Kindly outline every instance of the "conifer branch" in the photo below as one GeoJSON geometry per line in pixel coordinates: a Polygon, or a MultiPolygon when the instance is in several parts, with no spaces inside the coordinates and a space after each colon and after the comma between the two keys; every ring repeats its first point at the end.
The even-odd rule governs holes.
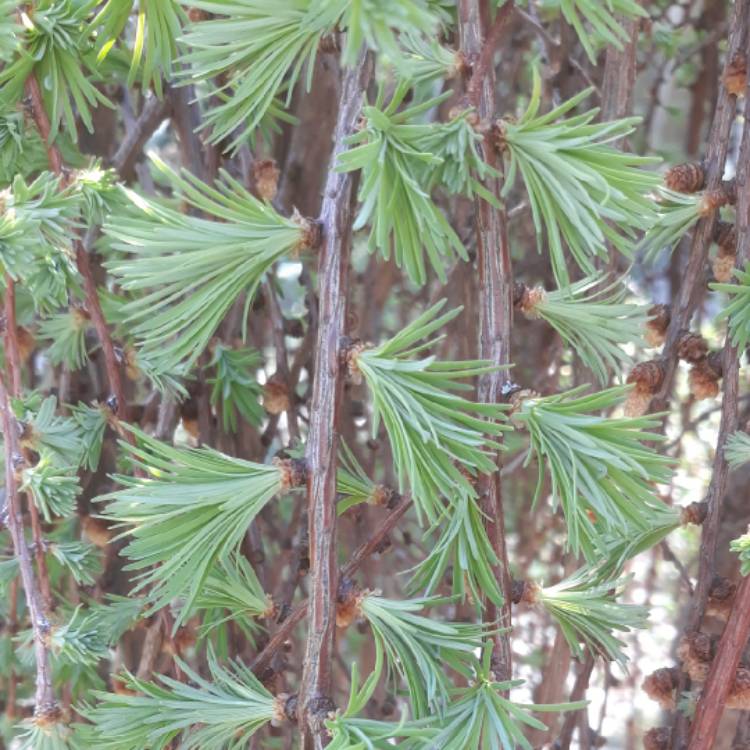
{"type": "Polygon", "coordinates": [[[120,534],[131,538],[123,552],[130,560],[128,569],[139,571],[134,594],[149,588],[150,615],[177,597],[184,597],[184,603],[175,623],[175,628],[185,621],[214,563],[226,559],[239,548],[247,528],[258,513],[277,494],[299,485],[304,480],[293,465],[262,465],[227,456],[211,449],[178,449],[149,437],[135,427],[122,425],[136,436],[139,445],[124,444],[130,460],[141,476],[131,477],[119,474],[116,478],[123,488],[101,497],[99,501],[109,501],[102,515],[127,529],[120,534]]]}
{"type": "Polygon", "coordinates": [[[628,368],[633,360],[621,346],[630,343],[640,343],[647,313],[641,306],[625,302],[628,290],[619,280],[607,284],[603,274],[594,274],[568,286],[549,292],[540,287],[530,289],[522,285],[516,285],[515,300],[516,306],[530,319],[541,318],[554,328],[563,340],[598,378],[602,384],[606,384],[611,373],[616,373],[628,368]]]}
{"type": "MultiPolygon", "coordinates": [[[[721,419],[712,476],[707,498],[708,514],[702,530],[699,576],[694,595],[693,611],[686,632],[690,634],[699,627],[705,611],[710,585],[714,577],[716,553],[722,507],[728,485],[729,461],[726,450],[727,442],[738,426],[739,359],[742,352],[727,340],[723,352],[724,383],[721,419]]],[[[746,576],[739,587],[731,614],[724,629],[717,654],[713,662],[697,707],[692,726],[688,750],[709,750],[713,747],[718,727],[737,667],[745,648],[750,630],[750,579],[746,576]]],[[[744,125],[737,168],[737,257],[740,264],[750,263],[750,87],[745,85],[744,125]]],[[[736,21],[745,27],[744,46],[738,48],[747,66],[750,61],[748,38],[750,31],[750,0],[738,0],[735,7],[736,21]]]]}
{"type": "Polygon", "coordinates": [[[36,669],[35,714],[42,721],[56,722],[59,709],[54,695],[48,641],[50,626],[44,611],[43,602],[34,571],[22,524],[22,514],[16,481],[14,465],[17,458],[20,454],[17,429],[4,379],[0,377],[0,409],[2,420],[5,454],[5,491],[8,504],[6,522],[12,539],[15,557],[18,561],[21,580],[31,620],[36,669]]]}
{"type": "MultiPolygon", "coordinates": [[[[117,409],[123,419],[128,419],[128,406],[123,387],[119,365],[110,333],[102,309],[88,253],[79,238],[74,241],[76,264],[83,280],[87,311],[90,315],[104,355],[106,372],[111,396],[115,396],[117,409]]],[[[35,73],[31,72],[26,81],[26,88],[31,101],[34,120],[41,137],[46,144],[50,169],[56,174],[63,175],[63,161],[59,149],[53,142],[50,123],[35,73]]]]}
{"type": "MultiPolygon", "coordinates": [[[[326,183],[320,219],[323,235],[318,267],[319,295],[318,317],[319,323],[306,454],[308,473],[308,488],[307,492],[311,571],[310,597],[308,608],[308,632],[302,680],[299,692],[299,724],[304,750],[324,746],[325,727],[323,721],[327,716],[331,701],[333,642],[336,620],[337,571],[336,519],[337,421],[343,381],[340,359],[340,341],[345,333],[353,218],[353,199],[357,181],[354,175],[330,170],[326,183]]],[[[361,53],[355,65],[342,76],[332,159],[336,160],[344,147],[345,139],[354,132],[359,117],[373,62],[369,55],[361,53]]]]}
{"type": "Polygon", "coordinates": [[[473,476],[483,473],[490,474],[497,468],[491,452],[501,447],[495,438],[508,428],[504,423],[506,406],[496,403],[475,403],[458,394],[471,388],[461,380],[496,370],[495,366],[484,360],[438,362],[434,356],[415,358],[439,340],[430,336],[461,312],[461,307],[440,315],[446,300],[442,300],[427,310],[389,340],[372,349],[358,343],[349,347],[346,357],[351,377],[365,379],[373,398],[372,435],[377,435],[381,421],[389,437],[400,492],[411,491],[420,519],[432,524],[440,520],[445,511],[442,498],[452,498],[463,494],[474,496],[473,476]]]}
{"type": "Polygon", "coordinates": [[[650,224],[653,213],[652,201],[645,195],[658,184],[659,176],[645,169],[654,159],[619,151],[610,144],[632,133],[640,119],[631,117],[606,123],[594,123],[599,110],[594,109],[562,119],[592,93],[591,89],[584,90],[546,114],[539,115],[541,100],[541,79],[535,68],[533,87],[527,109],[518,120],[500,120],[493,126],[497,150],[509,156],[503,195],[510,191],[520,172],[529,199],[540,248],[542,232],[546,233],[554,275],[559,285],[569,285],[569,277],[564,250],[566,244],[575,263],[586,275],[595,272],[594,259],[607,257],[607,244],[628,257],[632,255],[634,239],[638,230],[646,229],[650,224]]]}
{"type": "MultiPolygon", "coordinates": [[[[476,218],[478,283],[480,315],[478,354],[480,359],[489,361],[497,367],[511,364],[511,332],[513,320],[513,285],[507,216],[504,205],[492,205],[478,197],[473,201],[476,218]]],[[[498,622],[499,630],[494,635],[494,668],[500,681],[512,678],[512,654],[510,640],[511,616],[511,582],[505,533],[505,514],[498,452],[495,469],[481,475],[477,484],[487,539],[492,549],[492,558],[481,553],[477,544],[466,546],[480,559],[468,567],[473,571],[480,571],[489,564],[495,586],[485,580],[483,587],[487,600],[486,622],[498,622]],[[498,601],[497,592],[503,599],[498,601]]],[[[515,8],[515,0],[507,0],[497,12],[491,26],[486,7],[476,0],[463,0],[459,4],[459,33],[461,52],[470,60],[474,60],[471,77],[467,84],[467,97],[482,119],[489,120],[496,114],[496,83],[494,59],[497,44],[515,8]]],[[[496,370],[480,374],[477,392],[478,401],[485,403],[500,403],[503,399],[504,372],[496,370]]],[[[497,167],[497,155],[487,134],[481,144],[482,158],[494,171],[497,167]]],[[[485,175],[483,188],[492,195],[501,194],[501,181],[493,175],[485,175]]]]}
{"type": "Polygon", "coordinates": [[[649,531],[652,527],[653,515],[665,506],[655,495],[653,484],[667,482],[671,475],[671,460],[646,447],[644,442],[659,440],[661,435],[648,431],[659,424],[654,418],[613,418],[599,415],[602,409],[611,409],[622,401],[629,387],[618,387],[582,396],[583,386],[568,392],[543,398],[519,394],[512,420],[528,429],[531,442],[528,461],[534,453],[539,461],[539,478],[534,503],[538,500],[543,487],[546,469],[551,477],[553,502],[559,502],[567,522],[569,547],[576,553],[582,552],[591,563],[606,550],[603,540],[607,534],[621,534],[626,538],[637,531],[649,531]]]}
{"type": "Polygon", "coordinates": [[[113,216],[104,228],[115,249],[131,255],[111,261],[108,266],[126,291],[145,293],[125,304],[122,312],[140,346],[140,353],[152,360],[156,373],[188,368],[198,360],[229,309],[242,292],[246,293],[245,310],[249,307],[265,273],[283,256],[316,246],[318,239],[317,228],[311,221],[296,217],[290,219],[280,216],[269,204],[259,201],[225,171],[212,187],[185,171],[180,177],[154,156],[154,163],[187,202],[209,219],[186,214],[125,189],[132,204],[132,211],[113,216]]]}

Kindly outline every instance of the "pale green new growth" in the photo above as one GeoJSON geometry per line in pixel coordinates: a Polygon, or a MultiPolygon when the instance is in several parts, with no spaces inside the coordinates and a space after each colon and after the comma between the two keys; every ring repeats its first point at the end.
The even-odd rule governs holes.
{"type": "Polygon", "coordinates": [[[26,79],[33,73],[39,83],[52,128],[51,137],[56,137],[63,121],[65,134],[77,141],[77,116],[89,132],[93,132],[92,110],[100,104],[115,106],[90,79],[96,80],[97,72],[93,57],[93,44],[87,30],[86,20],[92,5],[91,0],[76,2],[72,0],[38,0],[31,14],[23,12],[21,16],[24,30],[23,49],[13,62],[0,71],[0,86],[3,90],[3,100],[6,104],[21,99],[26,79]]]}
{"type": "MultiPolygon", "coordinates": [[[[162,76],[172,78],[173,64],[176,54],[176,42],[186,17],[177,0],[139,0],[135,34],[127,85],[132,87],[138,77],[143,88],[153,87],[158,96],[162,96],[162,76]]],[[[89,29],[98,31],[98,51],[97,62],[101,62],[108,54],[126,28],[134,5],[134,0],[107,0],[90,24],[89,29]]]]}
{"type": "Polygon", "coordinates": [[[529,431],[530,445],[527,463],[536,455],[539,466],[539,477],[534,503],[540,498],[547,474],[551,479],[553,502],[561,506],[568,528],[568,545],[575,554],[581,552],[593,563],[603,553],[601,539],[607,532],[627,537],[637,532],[651,529],[653,515],[663,504],[656,494],[654,484],[669,482],[671,460],[642,444],[647,441],[663,441],[664,436],[649,431],[660,424],[654,416],[634,418],[600,416],[603,410],[612,409],[621,403],[629,387],[616,387],[585,396],[584,386],[559,395],[525,400],[512,419],[529,431]]]}
{"type": "Polygon", "coordinates": [[[476,498],[469,495],[459,495],[451,501],[445,512],[447,519],[442,526],[431,529],[426,538],[436,537],[426,558],[416,565],[409,583],[409,590],[413,592],[420,591],[430,594],[436,591],[445,581],[446,574],[451,570],[451,592],[463,601],[470,595],[474,602],[481,603],[483,595],[498,607],[502,606],[504,598],[494,567],[498,561],[484,525],[484,519],[476,498]]]}
{"type": "Polygon", "coordinates": [[[654,204],[656,215],[654,222],[648,229],[639,247],[645,251],[646,260],[652,261],[664,248],[671,253],[684,235],[693,228],[701,217],[700,209],[703,195],[699,193],[686,194],[671,190],[663,186],[659,186],[654,204]]]}
{"type": "Polygon", "coordinates": [[[730,542],[730,550],[737,554],[740,561],[740,569],[741,575],[746,576],[750,573],[750,530],[749,532],[730,542]]]}
{"type": "Polygon", "coordinates": [[[558,7],[566,21],[574,28],[592,64],[597,64],[597,49],[603,44],[610,44],[619,49],[623,49],[623,43],[629,42],[629,36],[618,20],[622,18],[635,19],[649,16],[648,12],[635,0],[542,0],[544,7],[558,7]],[[585,24],[591,25],[590,31],[585,24]]]}
{"type": "Polygon", "coordinates": [[[98,499],[108,502],[102,514],[126,529],[121,535],[130,539],[123,552],[131,562],[125,568],[137,571],[135,592],[148,591],[151,612],[155,611],[177,597],[184,597],[185,602],[176,620],[177,626],[186,618],[216,561],[238,550],[248,526],[258,513],[282,488],[282,475],[279,467],[262,465],[227,456],[212,449],[178,449],[149,437],[134,427],[128,427],[138,439],[139,446],[123,445],[135,467],[141,470],[142,476],[117,475],[116,479],[124,487],[98,499]]]}
{"type": "Polygon", "coordinates": [[[431,710],[441,713],[448,703],[448,695],[451,682],[446,668],[460,669],[480,646],[487,627],[471,623],[445,622],[419,614],[429,607],[445,603],[444,598],[422,598],[410,600],[389,600],[372,593],[364,593],[358,603],[359,609],[372,628],[374,636],[382,645],[390,671],[402,679],[408,691],[415,717],[425,716],[431,710]]]}
{"type": "Polygon", "coordinates": [[[52,316],[42,321],[39,331],[39,338],[49,341],[47,354],[54,365],[64,363],[69,370],[77,370],[84,366],[88,359],[88,352],[86,342],[86,332],[92,328],[89,318],[80,309],[70,308],[66,311],[52,316]]]}
{"type": "MultiPolygon", "coordinates": [[[[359,194],[360,208],[353,229],[361,229],[370,224],[368,247],[372,251],[378,251],[386,260],[393,253],[396,264],[405,271],[414,283],[423,284],[427,281],[426,260],[444,283],[448,264],[455,255],[464,260],[468,258],[462,243],[442,211],[432,199],[430,192],[436,182],[450,176],[453,187],[463,187],[468,179],[469,164],[458,168],[464,171],[460,176],[451,176],[444,162],[451,156],[449,148],[455,141],[449,136],[456,125],[425,121],[422,115],[448,98],[447,94],[399,110],[409,90],[409,83],[400,83],[386,105],[385,90],[382,86],[374,105],[363,107],[364,126],[346,141],[353,147],[339,156],[337,169],[341,171],[362,170],[359,194]]],[[[476,144],[466,139],[463,149],[474,149],[476,144]]]]}
{"type": "Polygon", "coordinates": [[[227,173],[221,171],[221,180],[211,187],[184,171],[181,178],[155,158],[156,165],[185,200],[207,218],[181,213],[155,200],[146,199],[127,189],[134,207],[132,212],[113,217],[104,229],[116,249],[130,255],[107,264],[125,291],[143,293],[124,306],[123,311],[134,335],[158,372],[168,371],[182,364],[191,365],[197,360],[235,300],[244,292],[246,312],[264,275],[278,259],[305,246],[305,225],[280,216],[271,206],[256,199],[227,173]]]}
{"type": "Polygon", "coordinates": [[[497,436],[508,427],[503,426],[505,405],[473,403],[454,392],[471,390],[471,385],[461,381],[496,369],[486,361],[440,362],[435,356],[415,357],[439,341],[430,336],[460,313],[460,308],[440,315],[445,299],[429,309],[384,344],[357,353],[354,365],[367,383],[373,402],[372,434],[377,435],[381,422],[387,432],[401,493],[411,490],[420,517],[434,524],[445,512],[441,497],[449,498],[461,494],[474,495],[472,483],[466,474],[492,473],[497,467],[491,451],[500,449],[500,444],[488,436],[497,436]]]}
{"type": "Polygon", "coordinates": [[[627,633],[634,629],[644,628],[647,624],[648,610],[644,607],[621,603],[616,600],[630,580],[626,578],[604,580],[590,569],[583,568],[557,584],[539,589],[536,593],[536,599],[558,624],[574,656],[579,659],[583,658],[582,643],[593,653],[607,660],[615,661],[624,668],[628,658],[623,651],[624,643],[616,636],[615,632],[627,633]]]}
{"type": "Polygon", "coordinates": [[[632,364],[632,357],[623,349],[623,345],[640,343],[647,318],[644,306],[625,302],[629,290],[618,280],[607,285],[604,274],[594,274],[570,285],[551,292],[546,292],[530,311],[530,315],[542,318],[550,324],[596,376],[602,384],[606,384],[611,373],[620,373],[629,369],[632,364]]]}
{"type": "Polygon", "coordinates": [[[731,335],[731,344],[738,348],[740,354],[745,350],[750,342],[750,264],[746,264],[744,270],[735,269],[734,273],[737,283],[713,283],[709,285],[711,289],[728,294],[729,302],[723,306],[716,320],[728,320],[729,331],[731,335]]]}
{"type": "Polygon", "coordinates": [[[632,133],[640,120],[634,117],[606,123],[597,122],[598,107],[560,120],[592,94],[592,89],[586,89],[546,114],[540,115],[541,95],[541,79],[535,69],[533,91],[526,111],[518,121],[506,120],[498,123],[498,146],[508,152],[508,167],[503,194],[510,191],[519,172],[524,181],[540,246],[542,233],[546,234],[555,278],[563,286],[570,282],[564,250],[566,245],[576,264],[587,274],[594,273],[594,259],[608,257],[608,244],[626,256],[631,257],[637,231],[649,227],[653,213],[653,202],[645,195],[659,183],[660,176],[643,168],[658,160],[620,151],[610,144],[632,133]]]}
{"type": "Polygon", "coordinates": [[[220,412],[224,430],[228,432],[238,432],[238,414],[251,425],[258,426],[262,421],[264,412],[259,402],[262,390],[254,375],[263,363],[260,353],[251,348],[243,348],[233,349],[218,342],[214,347],[212,357],[208,367],[213,369],[214,374],[206,380],[212,387],[210,397],[211,404],[220,412]]]}
{"type": "Polygon", "coordinates": [[[750,461],[750,436],[747,432],[737,431],[727,437],[724,447],[724,456],[728,463],[731,469],[736,469],[750,461]]]}
{"type": "Polygon", "coordinates": [[[422,747],[450,750],[465,750],[471,748],[486,750],[534,750],[524,735],[526,729],[546,730],[546,726],[531,714],[539,712],[555,712],[577,710],[586,707],[586,702],[555,704],[519,704],[504,696],[508,691],[523,684],[523,680],[498,682],[490,667],[491,648],[488,644],[484,649],[482,662],[475,665],[475,674],[468,687],[452,690],[452,702],[442,718],[434,717],[429,727],[437,727],[437,731],[422,747]]]}
{"type": "Polygon", "coordinates": [[[190,682],[182,682],[164,675],[158,677],[160,684],[143,681],[127,673],[125,686],[136,693],[131,695],[97,692],[98,706],[83,710],[83,715],[94,724],[93,738],[99,745],[116,750],[133,750],[138,747],[159,750],[174,747],[184,750],[238,750],[246,746],[252,735],[276,716],[278,712],[276,701],[247,667],[238,661],[230,661],[227,667],[221,666],[209,649],[209,664],[210,680],[202,677],[180,658],[175,661],[190,682]]]}

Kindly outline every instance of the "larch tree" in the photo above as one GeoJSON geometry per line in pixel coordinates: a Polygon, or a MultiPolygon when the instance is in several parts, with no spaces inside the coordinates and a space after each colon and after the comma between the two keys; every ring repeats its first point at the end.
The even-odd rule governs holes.
{"type": "Polygon", "coordinates": [[[0,742],[9,750],[236,750],[240,748],[514,750],[610,747],[670,750],[750,747],[750,542],[747,497],[750,409],[742,364],[750,342],[750,0],[0,0],[0,258],[3,305],[0,398],[4,475],[0,522],[0,742]]]}

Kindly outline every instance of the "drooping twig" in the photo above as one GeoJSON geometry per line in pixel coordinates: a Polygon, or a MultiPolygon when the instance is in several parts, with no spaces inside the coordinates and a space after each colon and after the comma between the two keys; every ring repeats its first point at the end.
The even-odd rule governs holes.
{"type": "Polygon", "coordinates": [[[15,463],[19,458],[19,452],[17,424],[12,414],[8,392],[5,385],[4,379],[0,376],[0,401],[5,449],[5,488],[7,500],[7,513],[6,522],[10,533],[24,591],[32,627],[36,668],[35,716],[42,720],[53,721],[57,718],[58,708],[53,689],[49,653],[47,643],[50,627],[45,614],[41,595],[33,568],[30,554],[24,534],[20,503],[15,473],[15,463]]]}
{"type": "MultiPolygon", "coordinates": [[[[343,377],[339,361],[341,336],[345,333],[354,194],[357,179],[350,173],[339,173],[330,169],[326,183],[320,220],[323,234],[318,268],[319,290],[319,324],[307,446],[308,486],[307,492],[311,574],[308,620],[309,624],[299,703],[299,720],[304,748],[319,748],[325,745],[324,719],[331,708],[332,657],[336,615],[337,576],[336,551],[336,474],[337,436],[336,427],[343,377]]],[[[345,148],[344,139],[356,128],[371,68],[370,58],[363,53],[354,67],[343,75],[332,160],[345,148]]]]}
{"type": "Polygon", "coordinates": [[[144,145],[161,123],[169,114],[171,106],[171,100],[166,96],[161,99],[153,94],[145,103],[142,110],[132,128],[128,130],[112,159],[112,165],[124,180],[134,179],[134,166],[144,145]]]}
{"type": "MultiPolygon", "coordinates": [[[[362,543],[352,554],[349,560],[339,572],[340,578],[348,578],[354,575],[364,562],[379,549],[383,541],[395,528],[403,516],[412,505],[411,499],[403,498],[400,504],[387,515],[383,521],[375,530],[369,539],[362,543]]],[[[290,635],[296,625],[303,620],[308,611],[308,601],[303,601],[288,615],[260,653],[251,664],[251,668],[258,676],[267,667],[273,657],[290,635]]]]}
{"type": "MultiPolygon", "coordinates": [[[[6,288],[4,303],[4,310],[6,325],[4,340],[8,366],[9,395],[14,398],[21,396],[21,359],[17,328],[16,311],[15,284],[7,273],[5,279],[6,288]]],[[[49,577],[46,562],[46,556],[39,514],[38,509],[29,495],[27,501],[32,530],[32,536],[34,543],[34,552],[39,578],[39,584],[44,612],[50,612],[53,602],[49,577]]]]}
{"type": "MultiPolygon", "coordinates": [[[[677,299],[671,308],[671,319],[663,352],[664,376],[660,390],[651,401],[651,412],[661,412],[667,409],[674,383],[678,360],[677,345],[681,332],[687,328],[702,290],[701,278],[712,239],[716,216],[712,214],[697,223],[693,236],[688,262],[682,273],[682,281],[677,299]]],[[[717,106],[709,137],[705,160],[706,180],[706,190],[715,190],[721,185],[736,108],[736,99],[721,86],[717,100],[717,106]]],[[[746,2],[737,2],[735,6],[727,56],[729,63],[737,50],[743,49],[747,39],[748,11],[746,2]]]]}
{"type": "MultiPolygon", "coordinates": [[[[87,310],[97,334],[103,352],[110,393],[116,398],[118,413],[122,418],[127,419],[127,404],[121,378],[119,366],[114,346],[101,306],[87,251],[80,240],[76,239],[74,243],[77,268],[82,277],[87,310]]],[[[33,72],[26,80],[26,90],[31,102],[34,121],[43,140],[47,145],[48,159],[51,171],[63,177],[63,161],[59,149],[50,141],[51,125],[45,110],[38,82],[33,72]]]]}
{"type": "MultiPolygon", "coordinates": [[[[479,334],[479,357],[500,365],[509,364],[513,306],[513,284],[505,209],[495,208],[481,198],[477,198],[475,204],[477,235],[477,254],[480,327],[479,334]]],[[[459,27],[461,50],[469,60],[480,56],[466,90],[470,103],[477,106],[480,118],[486,120],[495,116],[495,76],[492,62],[496,44],[515,3],[508,0],[497,13],[494,24],[489,28],[489,4],[473,0],[462,0],[459,6],[459,27]]],[[[493,659],[495,672],[499,680],[510,680],[512,659],[509,630],[511,623],[511,585],[505,536],[501,477],[499,469],[490,476],[483,476],[478,483],[488,536],[499,561],[495,571],[506,601],[499,613],[491,602],[487,602],[487,620],[499,622],[504,631],[494,637],[493,659]]],[[[478,388],[478,401],[493,403],[500,402],[505,375],[501,370],[481,376],[478,388]]],[[[497,166],[495,149],[486,141],[483,145],[483,157],[491,166],[497,166]]],[[[485,186],[494,194],[499,194],[499,183],[494,179],[485,186]]]]}
{"type": "MultiPolygon", "coordinates": [[[[745,576],[737,592],[731,614],[727,621],[718,649],[696,709],[691,731],[689,750],[708,750],[713,746],[720,719],[739,663],[750,633],[750,578],[745,576]]],[[[703,525],[700,555],[700,572],[693,605],[693,615],[690,623],[695,630],[699,626],[710,584],[713,577],[722,502],[727,487],[729,470],[723,449],[727,436],[736,430],[738,425],[737,393],[739,386],[739,351],[727,341],[723,355],[724,385],[721,421],[712,478],[708,496],[709,509],[707,518],[703,525]]],[[[745,121],[736,177],[737,191],[737,264],[742,267],[750,258],[750,102],[748,89],[745,100],[745,121]]],[[[750,13],[750,2],[744,0],[746,22],[750,13]]],[[[738,2],[737,7],[741,7],[744,2],[738,2]]]]}

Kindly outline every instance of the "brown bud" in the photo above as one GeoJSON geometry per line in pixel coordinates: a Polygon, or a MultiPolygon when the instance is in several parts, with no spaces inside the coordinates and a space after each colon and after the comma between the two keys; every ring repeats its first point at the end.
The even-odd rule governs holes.
{"type": "Polygon", "coordinates": [[[735,180],[726,181],[717,189],[705,191],[698,205],[698,212],[701,217],[707,217],[722,207],[736,203],[736,184],[735,180]]]}
{"type": "Polygon", "coordinates": [[[723,82],[727,92],[731,95],[739,97],[745,94],[747,87],[747,65],[746,60],[743,54],[738,52],[733,57],[726,67],[723,77],[723,82]]]}
{"type": "Polygon", "coordinates": [[[732,609],[737,588],[736,584],[727,578],[718,576],[715,576],[709,589],[706,610],[706,614],[725,621],[732,609]]]}
{"type": "Polygon", "coordinates": [[[667,727],[650,728],[644,735],[643,740],[643,746],[644,750],[669,750],[671,739],[671,729],[667,727]]]}
{"type": "Polygon", "coordinates": [[[649,319],[646,324],[645,339],[650,347],[656,347],[660,346],[664,343],[671,318],[671,311],[669,306],[664,304],[656,304],[649,308],[647,314],[649,319]]]}
{"type": "Polygon", "coordinates": [[[523,603],[531,605],[537,601],[538,592],[540,591],[540,587],[536,584],[530,581],[522,580],[513,580],[511,591],[511,600],[513,604],[518,604],[523,603]]]}
{"type": "Polygon", "coordinates": [[[472,67],[464,51],[458,50],[454,55],[453,61],[446,74],[447,79],[449,79],[471,75],[472,67]]]}
{"type": "Polygon", "coordinates": [[[91,516],[84,516],[81,523],[83,533],[91,543],[100,548],[105,548],[110,542],[112,535],[105,521],[91,516]]]}
{"type": "Polygon", "coordinates": [[[255,162],[252,169],[253,173],[253,178],[257,194],[262,200],[270,202],[274,199],[277,193],[280,172],[274,159],[263,159],[255,162]]]}
{"type": "Polygon", "coordinates": [[[503,120],[496,120],[491,127],[490,132],[490,136],[491,142],[497,152],[501,154],[507,149],[506,136],[506,127],[503,120]]]}
{"type": "Polygon", "coordinates": [[[189,20],[193,23],[195,23],[209,19],[209,14],[207,12],[195,7],[190,7],[187,12],[189,20]]]}
{"type": "Polygon", "coordinates": [[[627,383],[635,385],[636,389],[647,391],[652,394],[656,393],[663,383],[664,375],[664,366],[662,362],[657,360],[651,360],[635,365],[628,376],[627,383]]]}
{"type": "Polygon", "coordinates": [[[624,406],[625,415],[629,417],[636,417],[645,414],[648,410],[651,399],[661,387],[664,377],[664,364],[658,360],[651,360],[636,365],[631,371],[626,382],[635,386],[629,394],[624,406]]]}
{"type": "Polygon", "coordinates": [[[274,373],[269,379],[264,386],[263,391],[263,404],[264,408],[269,414],[276,415],[289,410],[291,407],[291,397],[289,387],[284,377],[278,373],[274,373]]]}
{"type": "Polygon", "coordinates": [[[36,342],[32,333],[26,328],[22,326],[17,326],[17,339],[19,355],[22,366],[27,363],[36,346],[36,342]]]}
{"type": "Polygon", "coordinates": [[[717,221],[714,233],[714,241],[718,246],[718,253],[712,261],[712,268],[715,279],[722,283],[728,283],[732,278],[736,262],[737,242],[737,234],[735,225],[731,223],[722,221],[717,221]]]}
{"type": "Polygon", "coordinates": [[[677,192],[688,193],[693,193],[697,192],[703,188],[705,181],[705,171],[702,164],[693,162],[676,165],[668,170],[664,176],[664,183],[666,187],[677,192]]]}
{"type": "Polygon", "coordinates": [[[142,375],[137,363],[137,357],[135,349],[129,346],[124,349],[124,357],[125,371],[128,378],[133,381],[138,381],[142,375]]]}
{"type": "Polygon", "coordinates": [[[369,504],[379,507],[385,507],[390,505],[392,498],[394,494],[394,490],[384,485],[380,484],[374,487],[373,490],[368,499],[369,504]]]}
{"type": "Polygon", "coordinates": [[[679,670],[675,667],[661,668],[646,677],[642,685],[643,690],[650,698],[658,703],[664,710],[673,710],[675,706],[674,692],[678,685],[679,679],[679,670]]]}
{"type": "Polygon", "coordinates": [[[685,670],[693,681],[703,683],[706,678],[713,658],[715,654],[715,642],[709,635],[698,632],[684,636],[681,640],[677,650],[677,654],[683,664],[685,670]]]}
{"type": "Polygon", "coordinates": [[[273,464],[280,469],[281,479],[280,483],[282,491],[297,487],[305,486],[307,479],[307,466],[304,459],[286,458],[287,459],[277,457],[273,459],[273,464]]]}
{"type": "Polygon", "coordinates": [[[514,283],[513,294],[513,302],[514,308],[519,308],[523,300],[527,290],[526,286],[523,282],[517,281],[514,283]]]}
{"type": "Polygon", "coordinates": [[[125,675],[113,675],[111,682],[112,689],[115,694],[121,695],[132,696],[137,695],[137,692],[127,687],[126,680],[127,679],[125,675]]]}
{"type": "Polygon", "coordinates": [[[342,343],[341,358],[343,363],[346,368],[348,379],[354,384],[359,386],[362,382],[362,374],[358,365],[358,356],[369,346],[360,340],[347,340],[342,343]]]}
{"type": "Polygon", "coordinates": [[[528,319],[538,319],[540,316],[536,306],[545,301],[546,297],[546,292],[543,287],[539,286],[530,289],[526,286],[521,300],[519,304],[519,308],[528,319]]]}
{"type": "Polygon", "coordinates": [[[750,671],[746,668],[738,668],[727,700],[726,707],[733,709],[746,710],[750,709],[750,671]]]}
{"type": "Polygon", "coordinates": [[[694,502],[681,509],[680,521],[682,526],[689,525],[702,525],[707,517],[708,505],[706,502],[694,502]]]}
{"type": "Polygon", "coordinates": [[[295,253],[319,247],[322,237],[322,228],[320,223],[316,220],[303,217],[295,207],[290,219],[302,229],[300,238],[295,249],[295,253]]]}
{"type": "Polygon", "coordinates": [[[693,365],[688,376],[689,389],[694,399],[697,401],[709,399],[718,397],[719,391],[719,381],[721,376],[710,366],[708,359],[693,365]]]}
{"type": "Polygon", "coordinates": [[[680,334],[677,343],[677,356],[681,359],[690,363],[694,364],[704,360],[708,352],[708,344],[700,334],[693,333],[687,330],[683,330],[680,334]]]}
{"type": "Polygon", "coordinates": [[[736,255],[737,236],[736,227],[732,222],[717,221],[714,230],[713,240],[719,247],[723,249],[729,254],[736,255]]]}
{"type": "Polygon", "coordinates": [[[336,616],[336,625],[340,628],[345,628],[352,624],[361,614],[361,602],[368,592],[361,591],[357,585],[349,579],[345,578],[340,581],[337,595],[336,616]]]}

